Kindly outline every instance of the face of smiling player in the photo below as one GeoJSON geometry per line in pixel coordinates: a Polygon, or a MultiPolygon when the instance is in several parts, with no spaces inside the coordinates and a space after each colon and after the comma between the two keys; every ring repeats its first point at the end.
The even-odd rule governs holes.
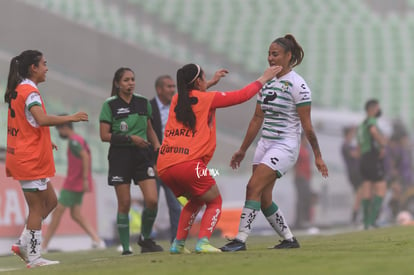
{"type": "Polygon", "coordinates": [[[283,70],[277,75],[278,77],[285,74],[291,70],[290,65],[289,65],[292,55],[290,51],[285,51],[285,49],[277,43],[272,43],[269,48],[268,57],[268,62],[270,66],[282,66],[283,70]]]}
{"type": "Polygon", "coordinates": [[[37,65],[34,64],[30,66],[30,79],[37,84],[45,81],[46,79],[46,74],[48,70],[46,59],[42,56],[37,65]]]}

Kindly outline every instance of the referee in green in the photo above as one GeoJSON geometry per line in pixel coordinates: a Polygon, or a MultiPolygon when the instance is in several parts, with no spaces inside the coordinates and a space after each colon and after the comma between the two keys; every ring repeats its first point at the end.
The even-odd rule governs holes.
{"type": "Polygon", "coordinates": [[[135,87],[135,74],[130,68],[121,68],[116,71],[113,79],[111,96],[103,104],[100,116],[100,136],[102,141],[110,143],[108,158],[109,162],[108,184],[114,186],[118,202],[117,227],[123,250],[122,255],[127,255],[131,254],[129,243],[129,213],[131,202],[131,193],[130,189],[131,180],[140,187],[145,203],[145,207],[142,214],[142,228],[138,243],[141,247],[141,253],[163,251],[162,247],[158,245],[150,238],[157,211],[158,198],[154,168],[154,151],[158,150],[160,146],[158,139],[151,125],[151,105],[147,99],[134,93],[135,87]]]}
{"type": "Polygon", "coordinates": [[[385,153],[386,139],[381,132],[376,121],[381,115],[381,111],[379,103],[377,99],[371,99],[366,102],[365,107],[366,114],[367,116],[358,129],[358,133],[357,138],[361,157],[360,166],[360,170],[363,181],[362,186],[362,198],[363,216],[364,228],[368,229],[372,226],[376,227],[376,221],[381,210],[382,202],[386,192],[386,183],[384,179],[385,174],[383,161],[385,153]]]}

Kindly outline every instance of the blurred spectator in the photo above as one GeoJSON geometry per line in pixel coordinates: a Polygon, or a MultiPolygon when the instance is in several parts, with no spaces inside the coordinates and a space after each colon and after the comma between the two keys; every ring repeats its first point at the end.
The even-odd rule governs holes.
{"type": "Polygon", "coordinates": [[[104,242],[100,238],[95,230],[89,222],[87,218],[81,213],[81,209],[84,193],[92,191],[93,183],[91,168],[91,152],[85,139],[74,131],[72,122],[67,123],[56,126],[60,137],[68,140],[68,147],[67,152],[68,164],[67,175],[59,197],[58,204],[52,215],[52,219],[43,239],[42,248],[46,252],[49,243],[59,225],[66,208],[70,208],[71,218],[92,238],[92,248],[103,249],[106,247],[104,242]]]}
{"type": "Polygon", "coordinates": [[[400,203],[402,194],[413,184],[412,163],[412,149],[407,131],[403,124],[399,121],[395,121],[393,127],[393,132],[389,144],[387,147],[385,162],[386,166],[387,178],[388,183],[392,192],[391,199],[389,203],[394,218],[401,209],[400,203]]]}
{"type": "MultiPolygon", "coordinates": [[[[167,75],[162,75],[157,78],[155,82],[156,96],[152,99],[150,101],[153,113],[151,118],[151,122],[155,132],[161,144],[164,136],[164,132],[168,117],[172,98],[175,94],[176,86],[171,76],[167,75]]],[[[176,236],[179,218],[181,213],[181,206],[176,197],[169,187],[164,184],[161,179],[157,175],[156,179],[158,195],[159,196],[161,186],[163,188],[169,212],[170,224],[170,238],[172,242],[176,236]]]]}
{"type": "Polygon", "coordinates": [[[299,154],[298,159],[294,168],[295,174],[295,181],[294,179],[297,194],[296,219],[294,227],[297,228],[306,228],[310,226],[311,222],[311,215],[313,196],[311,189],[310,182],[312,174],[311,169],[311,155],[309,146],[306,139],[306,136],[302,132],[301,138],[301,142],[299,154]]]}
{"type": "Polygon", "coordinates": [[[356,133],[356,127],[345,127],[343,131],[344,137],[344,141],[341,148],[341,152],[344,160],[349,181],[353,188],[354,194],[354,201],[352,210],[352,222],[356,223],[360,207],[361,195],[361,190],[362,178],[360,172],[360,159],[359,152],[355,137],[356,133]]]}

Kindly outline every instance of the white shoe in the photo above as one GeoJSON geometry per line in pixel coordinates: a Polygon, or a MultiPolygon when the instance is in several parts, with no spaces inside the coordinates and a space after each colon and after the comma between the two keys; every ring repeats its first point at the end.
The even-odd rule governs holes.
{"type": "Polygon", "coordinates": [[[61,263],[58,261],[54,261],[45,259],[40,257],[28,263],[27,264],[27,268],[32,268],[42,266],[53,265],[61,263]]]}
{"type": "Polygon", "coordinates": [[[26,246],[24,246],[19,243],[16,243],[12,245],[11,250],[14,254],[20,257],[23,261],[27,263],[28,261],[27,250],[26,246]]]}
{"type": "Polygon", "coordinates": [[[98,242],[92,242],[92,248],[94,249],[101,250],[106,249],[106,245],[104,241],[102,240],[98,242]]]}

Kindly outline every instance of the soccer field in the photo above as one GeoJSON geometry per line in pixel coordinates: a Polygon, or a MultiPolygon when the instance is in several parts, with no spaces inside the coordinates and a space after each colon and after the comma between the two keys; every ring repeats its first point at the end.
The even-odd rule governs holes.
{"type": "MultiPolygon", "coordinates": [[[[60,260],[62,264],[27,270],[17,256],[0,257],[0,268],[1,274],[140,274],[248,274],[252,275],[267,274],[345,274],[349,275],[376,274],[414,274],[414,227],[394,227],[389,228],[327,236],[304,237],[300,238],[302,248],[291,250],[270,250],[266,248],[275,244],[275,237],[253,237],[248,240],[248,251],[235,253],[224,253],[205,255],[192,254],[188,255],[170,255],[166,252],[148,255],[137,255],[122,257],[113,248],[103,251],[89,251],[70,253],[53,253],[47,255],[47,258],[60,260]]],[[[216,239],[211,242],[218,246],[224,244],[224,239],[216,239]]],[[[189,242],[189,249],[195,243],[189,242]]],[[[168,243],[163,243],[164,247],[168,247],[168,243]]]]}

